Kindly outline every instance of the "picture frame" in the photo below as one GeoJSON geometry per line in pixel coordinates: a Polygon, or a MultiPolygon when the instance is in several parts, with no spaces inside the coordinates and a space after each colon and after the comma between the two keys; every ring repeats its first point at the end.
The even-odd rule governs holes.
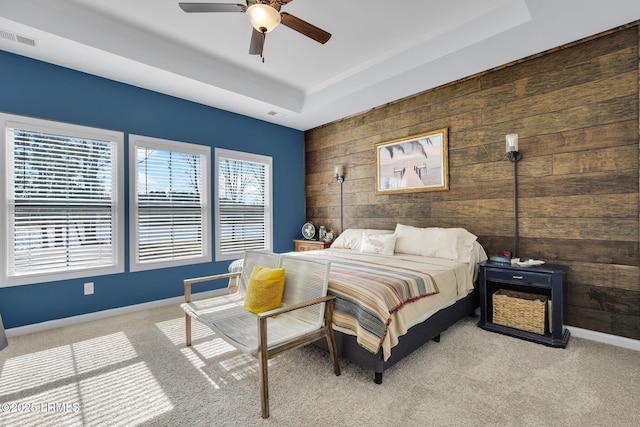
{"type": "Polygon", "coordinates": [[[432,191],[449,191],[448,154],[448,127],[375,144],[376,190],[376,195],[432,191]]]}

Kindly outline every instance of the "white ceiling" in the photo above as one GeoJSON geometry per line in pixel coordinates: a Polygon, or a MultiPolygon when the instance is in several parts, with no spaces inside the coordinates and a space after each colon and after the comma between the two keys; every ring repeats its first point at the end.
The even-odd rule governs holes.
{"type": "Polygon", "coordinates": [[[295,0],[281,9],[332,33],[332,37],[324,46],[281,25],[266,36],[264,64],[258,56],[248,55],[251,26],[245,13],[186,14],[180,9],[176,0],[0,0],[0,49],[297,129],[306,130],[520,58],[640,19],[640,0],[422,0],[387,1],[377,0],[295,0]],[[36,40],[35,47],[8,39],[8,32],[36,40]]]}

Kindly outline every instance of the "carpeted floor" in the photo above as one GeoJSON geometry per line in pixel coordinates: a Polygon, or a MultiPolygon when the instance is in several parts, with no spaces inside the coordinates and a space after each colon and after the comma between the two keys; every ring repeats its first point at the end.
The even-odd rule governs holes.
{"type": "Polygon", "coordinates": [[[170,306],[8,339],[10,346],[0,353],[0,425],[9,426],[309,426],[640,426],[640,353],[572,337],[566,349],[555,349],[481,330],[475,325],[476,319],[466,318],[443,333],[441,343],[430,342],[385,373],[383,385],[373,384],[372,374],[342,359],[342,376],[333,376],[329,355],[312,345],[283,355],[270,362],[270,419],[261,420],[258,390],[257,362],[228,346],[205,327],[194,324],[194,347],[184,347],[184,320],[179,306],[170,306]]]}

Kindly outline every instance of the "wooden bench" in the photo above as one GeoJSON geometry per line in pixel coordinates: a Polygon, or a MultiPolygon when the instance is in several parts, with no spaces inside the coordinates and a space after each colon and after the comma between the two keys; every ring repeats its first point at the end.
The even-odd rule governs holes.
{"type": "Polygon", "coordinates": [[[286,351],[299,348],[323,338],[327,340],[335,376],[340,374],[332,326],[333,309],[335,296],[327,296],[328,279],[330,266],[329,262],[306,259],[290,255],[281,255],[258,251],[246,251],[242,271],[184,280],[185,294],[185,301],[181,306],[185,312],[186,326],[186,345],[191,346],[191,322],[192,318],[208,326],[219,336],[231,345],[245,353],[258,358],[260,375],[260,386],[262,417],[269,418],[268,383],[268,360],[286,351]],[[244,299],[252,270],[255,266],[284,268],[285,280],[282,304],[280,308],[257,314],[244,310],[244,299]],[[192,285],[213,280],[234,278],[238,279],[238,288],[235,293],[196,301],[192,301],[192,285]]]}

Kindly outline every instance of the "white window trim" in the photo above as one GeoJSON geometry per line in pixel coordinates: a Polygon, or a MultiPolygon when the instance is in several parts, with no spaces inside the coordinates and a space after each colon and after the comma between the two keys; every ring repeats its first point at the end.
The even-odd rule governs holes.
{"type": "Polygon", "coordinates": [[[3,254],[0,258],[0,272],[1,276],[0,287],[40,283],[89,277],[120,273],[124,272],[124,221],[125,217],[123,197],[124,191],[124,133],[116,131],[96,128],[23,116],[0,113],[0,164],[3,169],[0,173],[4,175],[3,180],[6,185],[0,185],[0,242],[3,254]],[[115,155],[113,159],[114,181],[113,185],[115,210],[114,215],[113,244],[115,264],[108,267],[96,267],[68,272],[42,273],[9,277],[8,271],[9,255],[8,247],[10,234],[7,207],[7,198],[10,193],[7,163],[9,156],[7,150],[6,131],[7,127],[17,128],[52,134],[71,135],[75,137],[107,141],[113,141],[116,145],[115,155]]]}
{"type": "MultiPolygon", "coordinates": [[[[225,149],[215,148],[214,163],[214,182],[217,186],[219,182],[219,157],[236,160],[264,164],[267,168],[267,174],[265,194],[265,209],[267,212],[267,217],[265,221],[265,250],[273,251],[273,189],[272,157],[256,154],[225,149]]],[[[216,196],[214,201],[215,231],[215,261],[234,260],[244,256],[244,251],[240,251],[224,254],[220,253],[220,225],[219,221],[220,217],[220,208],[218,196],[218,191],[216,186],[216,196]]]]}
{"type": "Polygon", "coordinates": [[[130,134],[128,139],[129,143],[129,227],[130,266],[129,270],[133,272],[210,262],[212,261],[211,238],[211,193],[210,189],[211,163],[211,148],[207,146],[130,134]],[[136,171],[136,148],[138,144],[148,147],[153,147],[163,150],[197,154],[205,156],[205,167],[201,169],[202,183],[202,193],[205,197],[204,203],[203,226],[203,256],[170,261],[148,262],[142,263],[138,262],[138,238],[137,234],[138,224],[137,181],[138,177],[136,171]]]}

